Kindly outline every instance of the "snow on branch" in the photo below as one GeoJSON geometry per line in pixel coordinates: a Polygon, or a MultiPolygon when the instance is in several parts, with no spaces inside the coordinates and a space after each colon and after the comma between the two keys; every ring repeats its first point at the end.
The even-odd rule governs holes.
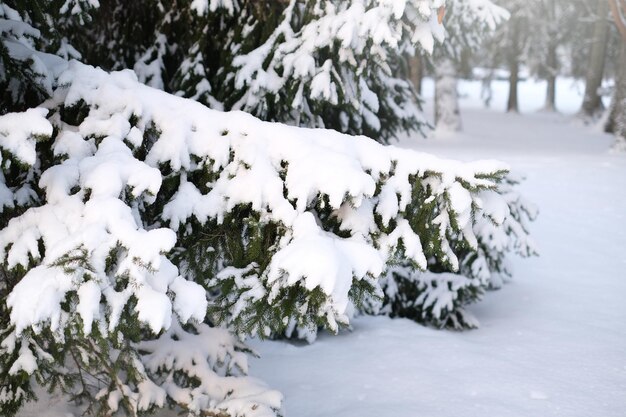
{"type": "MultiPolygon", "coordinates": [[[[415,187],[422,187],[427,199],[440,201],[441,211],[434,220],[444,259],[458,269],[458,260],[446,241],[453,230],[472,242],[471,221],[490,208],[475,204],[480,190],[492,189],[508,167],[496,161],[461,163],[392,147],[383,147],[364,137],[348,137],[335,132],[302,129],[262,122],[242,113],[221,113],[139,84],[131,72],[107,73],[74,62],[62,77],[50,107],[86,106],[88,113],[73,129],[62,129],[53,146],[55,153],[64,153],[66,160],[43,173],[40,184],[46,191],[47,205],[31,209],[0,233],[0,239],[9,267],[27,267],[33,259],[43,264],[29,272],[12,294],[13,320],[19,330],[59,315],[58,311],[38,312],[37,307],[47,293],[32,298],[32,288],[40,288],[41,267],[60,273],[53,294],[80,289],[79,281],[94,281],[107,300],[110,310],[108,328],[115,328],[121,309],[132,294],[138,300],[135,310],[155,332],[169,327],[172,304],[166,294],[172,290],[176,306],[176,292],[171,285],[179,281],[177,268],[163,255],[174,247],[177,229],[191,220],[221,222],[238,206],[249,205],[264,222],[278,223],[287,229],[262,277],[271,291],[300,282],[308,291],[318,287],[331,302],[326,313],[343,322],[352,280],[381,274],[398,240],[420,244],[420,237],[402,224],[415,187]],[[173,228],[149,226],[136,215],[142,206],[151,204],[158,195],[163,171],[189,173],[200,171],[215,174],[212,183],[189,183],[182,175],[179,189],[163,207],[162,219],[173,228]],[[348,236],[340,237],[325,228],[314,206],[322,198],[348,236]],[[54,262],[76,249],[87,255],[86,264],[67,275],[54,262]],[[127,283],[122,291],[111,289],[122,276],[127,283]],[[132,154],[142,147],[147,150],[143,161],[132,154]],[[45,242],[45,254],[36,250],[38,240],[45,242]],[[110,256],[114,252],[115,269],[110,270],[110,256]]],[[[202,319],[205,302],[199,299],[197,308],[185,316],[202,319]]],[[[423,267],[423,253],[419,249],[412,251],[415,261],[423,267]]]]}
{"type": "MultiPolygon", "coordinates": [[[[482,250],[483,242],[476,229],[486,222],[493,226],[492,234],[514,226],[515,214],[500,187],[509,167],[497,161],[457,162],[328,130],[306,129],[261,121],[243,112],[219,112],[139,83],[132,70],[110,73],[72,61],[58,78],[53,97],[40,108],[0,117],[0,147],[29,166],[41,192],[37,204],[15,215],[0,232],[0,262],[19,277],[7,298],[11,318],[2,347],[32,365],[19,368],[29,374],[47,369],[40,350],[28,348],[43,337],[47,346],[64,345],[65,338],[90,336],[102,341],[91,357],[82,347],[72,358],[78,369],[89,369],[113,356],[133,370],[124,382],[109,372],[110,385],[93,396],[112,411],[123,405],[133,412],[163,405],[164,400],[195,412],[223,406],[233,415],[272,415],[280,406],[279,395],[244,378],[233,384],[216,376],[225,359],[240,365],[235,339],[224,342],[225,352],[214,354],[195,349],[197,340],[222,340],[202,322],[222,322],[242,336],[257,334],[268,336],[284,330],[294,322],[303,327],[324,326],[334,331],[349,321],[350,304],[366,295],[381,296],[379,278],[392,262],[402,259],[413,270],[426,270],[432,258],[453,272],[464,269],[464,254],[482,250]],[[198,359],[191,362],[172,350],[174,345],[198,359]]],[[[437,310],[443,304],[423,298],[437,310]]],[[[6,186],[5,194],[15,190],[6,186]]]]}

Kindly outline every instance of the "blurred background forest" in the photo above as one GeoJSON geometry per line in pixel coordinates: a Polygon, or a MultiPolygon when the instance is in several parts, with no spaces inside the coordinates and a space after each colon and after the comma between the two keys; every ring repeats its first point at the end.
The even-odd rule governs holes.
{"type": "MultiPolygon", "coordinates": [[[[604,114],[612,95],[617,92],[616,81],[626,65],[620,28],[624,25],[613,13],[623,16],[623,3],[600,0],[503,0],[497,3],[510,12],[510,18],[491,33],[483,38],[476,48],[463,48],[455,55],[453,72],[445,74],[437,64],[438,58],[430,59],[417,54],[410,59],[410,78],[419,90],[424,76],[431,76],[439,80],[447,77],[480,80],[483,84],[481,95],[487,107],[491,103],[491,81],[500,80],[508,82],[506,111],[519,112],[519,106],[518,82],[531,78],[545,81],[545,100],[543,111],[556,111],[557,79],[561,77],[579,81],[577,87],[584,89],[584,98],[579,115],[587,122],[597,121],[604,114]]],[[[607,119],[606,132],[616,132],[615,115],[607,119]]],[[[459,121],[452,119],[451,126],[456,129],[460,128],[459,121]]],[[[574,83],[558,85],[563,88],[575,88],[574,83]]]]}

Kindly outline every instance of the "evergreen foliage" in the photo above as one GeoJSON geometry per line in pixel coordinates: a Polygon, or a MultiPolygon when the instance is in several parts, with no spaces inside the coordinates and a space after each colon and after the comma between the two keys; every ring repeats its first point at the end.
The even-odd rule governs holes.
{"type": "MultiPolygon", "coordinates": [[[[261,121],[242,112],[223,113],[140,83],[133,71],[108,72],[66,59],[104,33],[126,33],[128,43],[142,27],[96,16],[130,12],[119,3],[104,3],[89,24],[86,13],[96,2],[33,2],[2,6],[2,47],[8,52],[1,81],[17,92],[4,102],[0,125],[1,174],[0,179],[0,414],[13,416],[41,387],[68,395],[80,410],[93,415],[140,415],[168,406],[194,415],[273,416],[280,413],[282,395],[247,374],[245,337],[296,333],[311,340],[319,326],[334,332],[349,324],[352,307],[373,312],[380,301],[390,313],[442,325],[471,325],[462,307],[498,283],[497,274],[507,272],[504,256],[510,251],[533,254],[525,222],[534,215],[513,190],[507,166],[496,161],[456,162],[380,144],[364,136],[348,136],[332,130],[306,129],[261,121]],[[64,34],[44,37],[33,27],[39,21],[58,25],[48,30],[64,34]],[[37,51],[54,49],[63,44],[58,56],[37,51]],[[72,28],[83,28],[68,40],[65,36],[72,28]],[[36,20],[33,10],[47,11],[36,20]]],[[[404,121],[398,111],[406,92],[389,74],[407,34],[430,50],[437,34],[436,1],[408,3],[406,10],[391,2],[290,2],[277,16],[278,32],[253,24],[268,4],[214,0],[189,2],[188,7],[171,8],[165,3],[141,17],[156,24],[159,42],[137,37],[137,50],[112,47],[111,67],[134,66],[146,83],[170,90],[176,84],[200,101],[227,103],[216,86],[237,86],[237,77],[248,72],[236,100],[280,97],[279,90],[251,87],[254,81],[275,71],[289,88],[309,88],[310,103],[289,114],[324,118],[325,105],[363,111],[340,100],[339,71],[359,87],[379,76],[379,88],[394,86],[388,109],[400,126],[404,121]],[[251,41],[242,57],[258,56],[270,44],[262,61],[285,65],[312,39],[306,30],[319,30],[329,16],[342,24],[307,52],[313,57],[313,73],[287,72],[234,56],[223,67],[213,68],[206,49],[218,56],[224,43],[235,49],[251,41]],[[207,34],[235,21],[225,38],[190,41],[188,49],[172,45],[168,32],[195,19],[207,34]],[[356,16],[366,23],[351,34],[367,40],[348,57],[345,25],[356,16]],[[365,78],[350,64],[374,55],[382,61],[361,63],[365,78]],[[406,26],[409,13],[424,17],[424,26],[406,26]],[[317,86],[323,100],[314,105],[317,86]]],[[[356,112],[347,119],[356,125],[370,116],[356,112]]],[[[380,131],[396,122],[379,117],[380,131]]],[[[277,108],[290,106],[274,98],[277,108]]]]}
{"type": "MultiPolygon", "coordinates": [[[[46,386],[61,370],[47,370],[48,358],[58,356],[56,363],[75,362],[59,387],[104,413],[122,408],[130,415],[168,402],[194,411],[224,409],[233,416],[250,409],[267,411],[279,407],[278,395],[243,380],[226,396],[208,388],[200,404],[179,392],[204,386],[204,379],[182,379],[174,386],[158,372],[178,372],[174,364],[148,365],[141,346],[152,340],[167,342],[172,336],[166,331],[204,333],[201,321],[220,322],[242,336],[252,334],[265,336],[284,331],[292,322],[305,329],[322,325],[334,331],[348,323],[348,305],[381,294],[377,278],[394,258],[412,264],[415,270],[428,268],[426,255],[455,270],[461,267],[458,249],[480,251],[474,231],[489,221],[491,235],[506,236],[517,223],[506,196],[497,185],[505,179],[506,166],[490,161],[468,164],[442,160],[424,154],[382,146],[364,137],[347,137],[331,131],[306,130],[261,122],[239,113],[223,114],[138,84],[131,72],[109,74],[74,62],[59,78],[59,86],[45,107],[7,115],[0,119],[9,133],[2,148],[35,172],[38,204],[10,220],[0,234],[4,266],[11,273],[23,273],[6,298],[10,313],[4,341],[8,386],[15,383],[16,375],[36,374],[46,386]],[[80,356],[81,339],[87,338],[95,358],[80,356]],[[102,362],[110,355],[120,362],[104,375],[102,362]],[[248,390],[265,393],[258,398],[234,400],[248,390]]],[[[219,371],[211,351],[204,353],[216,379],[219,371]]],[[[195,375],[195,370],[181,365],[180,371],[195,375]]],[[[29,379],[21,390],[29,392],[29,379]]],[[[504,249],[495,245],[496,256],[504,249]]]]}
{"type": "MultiPolygon", "coordinates": [[[[458,329],[478,327],[479,323],[464,307],[479,300],[487,290],[500,288],[504,281],[513,275],[506,256],[512,252],[525,257],[536,255],[537,251],[533,242],[529,237],[529,222],[537,216],[537,210],[534,205],[526,201],[512,188],[520,181],[510,175],[498,181],[494,189],[480,193],[480,202],[491,200],[496,193],[503,198],[508,207],[503,206],[481,218],[475,219],[472,226],[472,230],[468,235],[473,235],[469,242],[458,239],[458,235],[453,233],[450,244],[457,258],[447,262],[441,262],[437,256],[436,247],[432,247],[432,252],[424,251],[428,260],[427,272],[421,271],[405,259],[401,259],[390,267],[380,283],[385,295],[382,305],[372,304],[368,311],[410,318],[419,322],[439,327],[458,329]]],[[[439,223],[442,219],[436,217],[432,222],[439,223]]]]}
{"type": "Polygon", "coordinates": [[[277,121],[299,126],[331,128],[349,134],[364,134],[386,143],[403,131],[421,130],[427,123],[421,117],[419,98],[407,78],[405,55],[417,44],[431,53],[435,39],[443,40],[443,28],[436,22],[436,10],[443,2],[438,0],[399,2],[373,0],[361,1],[316,0],[260,1],[253,0],[201,1],[142,0],[130,7],[120,0],[103,3],[94,18],[96,25],[84,33],[74,30],[75,43],[83,46],[85,62],[109,69],[135,68],[141,81],[173,93],[197,100],[214,108],[245,111],[267,121],[277,121]],[[107,48],[91,48],[95,45],[107,45],[107,48]]]}

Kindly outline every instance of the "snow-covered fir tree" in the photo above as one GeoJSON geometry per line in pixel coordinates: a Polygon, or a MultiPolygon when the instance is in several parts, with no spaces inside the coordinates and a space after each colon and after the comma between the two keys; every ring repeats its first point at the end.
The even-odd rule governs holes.
{"type": "Polygon", "coordinates": [[[287,5],[271,34],[252,50],[244,50],[233,59],[234,74],[231,87],[234,100],[225,107],[251,112],[265,120],[273,120],[312,127],[326,127],[354,134],[364,134],[385,142],[402,130],[417,130],[422,124],[415,92],[407,81],[402,53],[412,41],[431,49],[433,29],[439,30],[439,26],[433,20],[432,5],[437,2],[420,2],[422,7],[417,9],[411,2],[311,0],[306,1],[291,0],[287,5]]]}
{"type": "MultiPolygon", "coordinates": [[[[259,380],[246,376],[248,347],[241,340],[250,335],[270,336],[296,328],[312,335],[320,325],[334,332],[349,324],[352,307],[366,310],[389,293],[389,272],[428,270],[418,287],[422,321],[469,321],[458,307],[476,298],[484,288],[496,285],[495,272],[505,272],[504,256],[511,250],[533,252],[527,237],[525,208],[513,190],[507,166],[494,160],[462,163],[377,143],[366,137],[265,122],[242,112],[224,113],[142,84],[132,70],[109,72],[36,50],[53,44],[36,27],[32,9],[3,2],[2,34],[3,66],[35,69],[1,73],[0,82],[18,92],[36,90],[38,95],[12,95],[0,117],[1,176],[0,181],[0,263],[0,414],[11,416],[42,387],[65,394],[80,410],[91,415],[136,415],[169,406],[192,415],[273,416],[280,413],[282,396],[259,380]],[[464,275],[435,274],[444,270],[464,275]]],[[[40,1],[34,1],[44,22],[59,22],[61,28],[85,24],[84,12],[97,3],[40,1]]],[[[439,2],[423,2],[419,14],[431,16],[415,40],[432,43],[439,2]]],[[[226,16],[235,16],[234,2],[191,3],[200,15],[222,8],[226,16]]],[[[381,1],[374,17],[393,16],[400,23],[404,17],[397,3],[381,1]]],[[[193,75],[202,82],[201,63],[191,58],[178,76],[193,84],[193,75]]],[[[153,56],[136,62],[167,68],[167,50],[157,45],[153,56]]],[[[78,43],[58,36],[65,52],[78,43]]],[[[382,39],[392,39],[395,32],[382,32],[382,39]]],[[[336,8],[337,16],[349,9],[336,8]]]]}
{"type": "Polygon", "coordinates": [[[381,142],[387,142],[404,130],[419,130],[425,126],[415,91],[406,79],[407,71],[404,55],[417,43],[430,52],[435,38],[443,39],[443,26],[437,22],[436,11],[444,0],[415,0],[404,2],[374,0],[200,1],[142,0],[132,7],[146,9],[148,13],[135,13],[121,1],[108,1],[96,15],[94,21],[105,21],[85,36],[76,30],[76,38],[88,38],[91,42],[78,42],[90,50],[95,45],[104,45],[116,52],[104,56],[96,51],[85,51],[85,61],[111,69],[133,67],[142,81],[167,91],[198,100],[214,108],[246,111],[262,119],[309,127],[325,127],[353,134],[365,134],[381,142]]]}

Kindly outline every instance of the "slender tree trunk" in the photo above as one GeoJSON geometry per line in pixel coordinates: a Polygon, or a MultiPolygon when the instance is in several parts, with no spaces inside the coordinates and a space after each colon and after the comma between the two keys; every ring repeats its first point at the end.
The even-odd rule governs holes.
{"type": "Polygon", "coordinates": [[[419,95],[421,95],[422,91],[423,67],[422,59],[417,50],[415,55],[409,59],[409,78],[419,95]]]}
{"type": "Polygon", "coordinates": [[[622,151],[626,151],[626,19],[625,15],[626,9],[626,0],[609,0],[612,15],[621,36],[621,51],[616,82],[615,90],[608,119],[605,127],[605,131],[615,134],[616,138],[614,149],[622,151]]]}
{"type": "Polygon", "coordinates": [[[553,0],[547,2],[547,12],[549,17],[549,21],[553,23],[549,26],[547,35],[548,37],[546,63],[546,68],[547,74],[546,79],[547,83],[546,98],[544,109],[548,111],[556,111],[556,80],[558,72],[558,58],[557,54],[558,42],[558,28],[555,23],[556,19],[556,2],[553,0]]]}
{"type": "Polygon", "coordinates": [[[509,92],[507,106],[507,112],[518,112],[518,92],[519,70],[519,61],[515,58],[509,61],[509,69],[510,73],[509,78],[509,92]]]}
{"type": "Polygon", "coordinates": [[[508,35],[510,38],[510,47],[506,54],[506,59],[510,74],[509,77],[509,93],[507,107],[507,112],[518,112],[518,86],[519,76],[520,32],[519,23],[518,19],[513,18],[509,23],[509,30],[508,35]]]}
{"type": "Polygon", "coordinates": [[[435,82],[435,124],[437,130],[450,131],[458,131],[462,130],[462,125],[458,100],[456,70],[453,62],[448,58],[443,58],[436,67],[435,72],[436,79],[435,82]]]}
{"type": "Polygon", "coordinates": [[[556,42],[550,41],[548,46],[547,65],[547,86],[546,95],[545,110],[550,111],[556,111],[556,89],[557,67],[558,64],[557,59],[557,47],[556,42]]]}
{"type": "Polygon", "coordinates": [[[614,94],[612,100],[608,118],[605,127],[605,131],[614,134],[620,138],[622,143],[626,142],[626,40],[622,40],[622,45],[614,94]]]}
{"type": "Polygon", "coordinates": [[[589,55],[589,60],[586,78],[586,82],[585,93],[581,110],[581,113],[584,118],[595,119],[601,114],[604,108],[599,91],[602,81],[604,72],[609,32],[609,24],[607,17],[609,10],[609,5],[608,1],[602,0],[598,0],[597,15],[597,20],[594,25],[591,49],[589,55]]]}

